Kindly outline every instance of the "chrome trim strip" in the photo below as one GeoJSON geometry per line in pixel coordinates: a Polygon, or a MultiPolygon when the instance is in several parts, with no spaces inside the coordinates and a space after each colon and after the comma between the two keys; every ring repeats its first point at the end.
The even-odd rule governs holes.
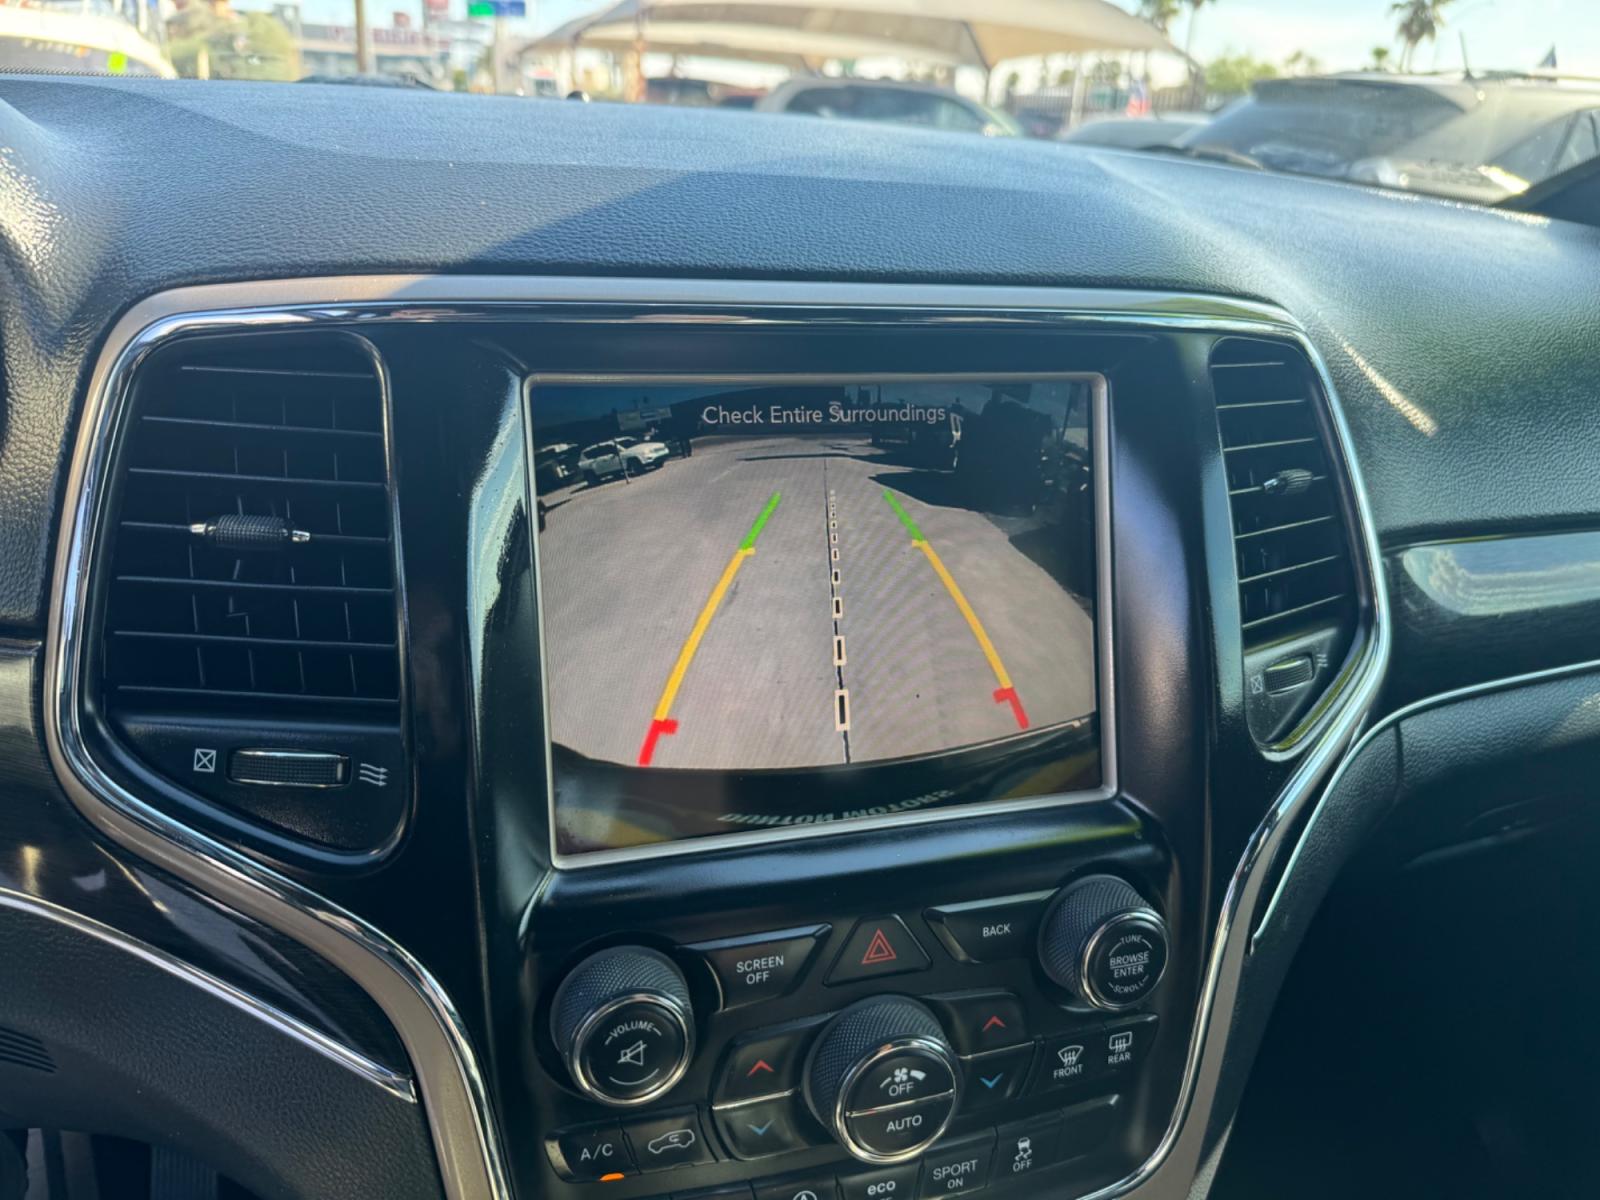
{"type": "Polygon", "coordinates": [[[1417,713],[1452,704],[1460,700],[1588,673],[1600,672],[1600,658],[1476,683],[1415,700],[1387,714],[1365,731],[1336,767],[1309,817],[1275,889],[1252,934],[1251,949],[1255,948],[1262,934],[1273,920],[1287,880],[1299,861],[1310,831],[1322,818],[1328,807],[1322,800],[1332,794],[1355,761],[1374,739],[1417,713]]]}
{"type": "Polygon", "coordinates": [[[200,989],[281,1032],[341,1066],[362,1075],[396,1097],[410,1103],[417,1103],[416,1089],[411,1078],[375,1062],[316,1029],[215,976],[160,950],[66,907],[21,892],[0,888],[0,908],[29,913],[55,922],[107,944],[200,989]]]}
{"type": "Polygon", "coordinates": [[[801,1089],[797,1087],[768,1095],[730,1102],[713,1103],[711,1107],[713,1113],[729,1112],[759,1104],[767,1104],[776,1101],[794,1097],[800,1093],[801,1089]]]}
{"type": "MultiPolygon", "coordinates": [[[[447,994],[421,963],[375,927],[247,856],[169,816],[123,788],[89,753],[80,727],[81,655],[87,593],[86,566],[92,559],[108,459],[117,436],[131,374],[157,345],[183,332],[319,325],[315,315],[255,310],[251,285],[206,289],[203,301],[187,292],[167,293],[137,305],[114,326],[93,372],[67,481],[45,655],[44,734],[52,765],[76,808],[104,835],[225,904],[291,936],[341,969],[381,1007],[405,1045],[426,1112],[445,1193],[451,1200],[501,1200],[512,1195],[486,1086],[463,1022],[447,994]]],[[[311,283],[301,296],[327,290],[311,283]]],[[[386,398],[389,382],[379,366],[386,398]]]]}
{"type": "MultiPolygon", "coordinates": [[[[1117,794],[1117,776],[1114,659],[1114,615],[1112,610],[1109,424],[1109,385],[1099,372],[975,372],[922,375],[914,373],[842,375],[821,371],[810,374],[611,374],[531,373],[523,383],[524,412],[530,414],[534,389],[541,384],[631,383],[642,387],[724,383],[801,384],[1038,381],[1087,382],[1091,389],[1091,449],[1094,456],[1096,595],[1093,629],[1096,672],[1094,710],[1048,728],[1061,730],[1091,718],[1098,720],[1101,783],[1093,788],[1006,800],[990,800],[893,815],[701,835],[693,838],[577,853],[560,851],[553,756],[546,753],[546,783],[550,862],[559,869],[576,869],[891,828],[1108,800],[1117,794]]],[[[545,633],[539,535],[530,526],[542,664],[549,661],[542,653],[545,633]]],[[[551,745],[549,669],[541,677],[545,745],[551,745]]],[[[534,422],[530,416],[524,423],[527,460],[534,461],[534,422]]],[[[529,507],[533,507],[537,485],[529,474],[529,507]]],[[[953,754],[976,747],[958,746],[947,751],[953,754]]],[[[986,323],[969,318],[968,325],[986,323]]]]}
{"type": "MultiPolygon", "coordinates": [[[[179,822],[119,787],[87,754],[78,724],[78,650],[84,620],[85,579],[104,459],[115,430],[114,413],[130,372],[155,344],[180,332],[302,326],[366,320],[529,319],[528,304],[701,305],[731,310],[755,307],[929,310],[927,319],[955,325],[977,320],[1127,328],[1182,329],[1289,338],[1308,354],[1327,396],[1329,416],[1359,522],[1357,550],[1371,588],[1371,631],[1338,696],[1303,740],[1312,744],[1249,843],[1229,882],[1207,965],[1178,1102],[1171,1121],[1153,1154],[1128,1177],[1095,1193],[1092,1200],[1111,1200],[1158,1181],[1172,1194],[1186,1194],[1202,1161],[1208,1104],[1195,1101],[1213,1091],[1226,1047],[1228,1022],[1212,1018],[1231,1007],[1254,913],[1260,908],[1263,870],[1362,725],[1378,691],[1389,654],[1390,624],[1375,533],[1350,438],[1326,365],[1294,318],[1272,304],[1214,296],[1094,289],[790,282],[395,275],[249,282],[178,289],[154,296],[132,307],[112,329],[95,367],[65,490],[66,504],[56,558],[46,660],[45,734],[53,765],[78,809],[106,836],[232,906],[299,940],[345,970],[390,1016],[412,1059],[450,1200],[509,1200],[511,1192],[486,1086],[460,1016],[425,968],[383,933],[278,873],[179,822]]],[[[798,311],[791,317],[732,312],[693,315],[687,319],[731,323],[808,319],[798,311]]]]}

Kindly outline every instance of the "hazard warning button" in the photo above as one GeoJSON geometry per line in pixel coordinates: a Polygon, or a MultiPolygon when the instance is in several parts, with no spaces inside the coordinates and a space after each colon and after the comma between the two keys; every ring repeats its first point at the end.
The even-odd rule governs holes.
{"type": "Polygon", "coordinates": [[[825,981],[829,986],[925,970],[930,966],[930,959],[898,916],[888,915],[864,918],[857,923],[825,981]]]}

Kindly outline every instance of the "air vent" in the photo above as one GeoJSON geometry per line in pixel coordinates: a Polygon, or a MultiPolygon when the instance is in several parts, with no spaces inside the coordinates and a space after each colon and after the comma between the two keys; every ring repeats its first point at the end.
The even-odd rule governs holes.
{"type": "Polygon", "coordinates": [[[372,363],[353,342],[304,334],[198,341],[165,352],[141,371],[127,422],[103,624],[104,684],[112,711],[230,713],[273,720],[396,719],[400,694],[393,542],[386,461],[383,391],[372,363]]]}
{"type": "Polygon", "coordinates": [[[56,1069],[53,1059],[43,1043],[31,1035],[0,1026],[0,1063],[16,1066],[46,1073],[53,1073],[56,1069]]]}
{"type": "Polygon", "coordinates": [[[1348,650],[1359,610],[1343,507],[1317,405],[1316,380],[1302,352],[1282,343],[1229,338],[1216,346],[1210,363],[1229,492],[1252,728],[1263,740],[1275,740],[1303,714],[1348,650]]]}

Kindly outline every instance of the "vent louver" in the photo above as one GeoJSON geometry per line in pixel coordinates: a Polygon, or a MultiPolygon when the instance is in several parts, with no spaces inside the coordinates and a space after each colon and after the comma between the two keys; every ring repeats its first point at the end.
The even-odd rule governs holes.
{"type": "Polygon", "coordinates": [[[1228,338],[1216,346],[1210,364],[1232,516],[1243,640],[1252,697],[1282,691],[1291,699],[1257,705],[1265,715],[1251,721],[1259,736],[1274,737],[1300,713],[1350,644],[1359,608],[1344,511],[1316,403],[1317,389],[1309,363],[1298,349],[1275,342],[1228,338]]]}
{"type": "Polygon", "coordinates": [[[0,1027],[0,1063],[8,1064],[46,1073],[54,1073],[56,1067],[52,1057],[43,1043],[36,1037],[10,1028],[0,1027]]]}
{"type": "Polygon", "coordinates": [[[273,719],[396,718],[400,696],[393,542],[386,461],[383,388],[372,363],[354,343],[311,335],[279,335],[264,338],[198,341],[152,360],[137,380],[126,430],[104,622],[104,683],[113,709],[245,714],[273,719]]]}

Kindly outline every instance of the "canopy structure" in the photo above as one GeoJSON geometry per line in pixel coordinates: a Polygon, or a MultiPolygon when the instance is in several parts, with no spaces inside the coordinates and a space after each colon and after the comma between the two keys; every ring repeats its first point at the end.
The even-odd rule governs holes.
{"type": "Polygon", "coordinates": [[[126,73],[173,78],[178,74],[162,52],[127,21],[110,12],[29,7],[0,3],[0,50],[10,67],[17,70],[126,73]]]}
{"type": "Polygon", "coordinates": [[[581,47],[627,51],[642,42],[650,49],[674,53],[777,61],[784,57],[810,60],[888,56],[989,70],[998,62],[1017,57],[1095,51],[1178,51],[1155,26],[1104,0],[829,0],[823,3],[798,3],[794,0],[738,0],[712,4],[701,0],[625,0],[610,7],[570,21],[528,46],[528,51],[550,53],[581,47]]]}

